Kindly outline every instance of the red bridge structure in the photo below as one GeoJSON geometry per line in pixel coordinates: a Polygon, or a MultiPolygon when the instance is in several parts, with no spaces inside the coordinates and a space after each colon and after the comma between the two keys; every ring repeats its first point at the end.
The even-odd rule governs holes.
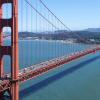
{"type": "MultiPolygon", "coordinates": [[[[91,45],[93,46],[82,50],[75,51],[71,53],[68,56],[67,54],[62,56],[53,58],[46,61],[44,61],[40,63],[31,65],[31,66],[24,68],[23,67],[20,71],[19,68],[19,63],[18,44],[18,0],[0,0],[0,79],[1,77],[0,84],[0,100],[4,100],[3,99],[5,92],[8,92],[10,96],[11,100],[19,100],[19,84],[20,84],[33,78],[48,72],[49,71],[54,69],[55,68],[59,67],[59,66],[70,62],[74,60],[78,59],[82,57],[93,53],[100,50],[100,45],[91,45]],[[11,29],[11,44],[12,45],[8,46],[3,45],[3,28],[5,27],[10,27],[11,29]],[[2,6],[5,4],[11,4],[12,14],[11,13],[11,18],[5,19],[1,16],[3,15],[3,11],[2,6]],[[11,67],[11,72],[7,73],[9,74],[4,73],[4,62],[3,57],[6,55],[10,56],[11,66],[8,67],[11,67]],[[6,80],[5,78],[6,75],[6,80]]],[[[53,27],[53,31],[54,29],[58,30],[59,28],[51,22],[48,18],[44,17],[44,15],[35,8],[31,3],[26,0],[25,0],[26,4],[31,8],[31,15],[33,10],[40,16],[48,23],[53,27]]],[[[46,8],[49,13],[53,15],[56,20],[66,28],[69,30],[69,27],[68,29],[59,18],[55,16],[55,14],[51,12],[45,4],[40,0],[38,1],[46,8]]],[[[26,13],[26,27],[27,29],[28,22],[27,20],[29,16],[26,13]]],[[[26,12],[28,11],[26,7],[26,12]]],[[[23,17],[21,15],[22,19],[23,21],[23,17]]],[[[79,38],[81,37],[77,35],[79,38]]],[[[21,0],[20,2],[22,2],[21,0]]],[[[34,52],[33,50],[32,52],[34,52]]],[[[32,24],[31,25],[32,27],[32,24]]]]}

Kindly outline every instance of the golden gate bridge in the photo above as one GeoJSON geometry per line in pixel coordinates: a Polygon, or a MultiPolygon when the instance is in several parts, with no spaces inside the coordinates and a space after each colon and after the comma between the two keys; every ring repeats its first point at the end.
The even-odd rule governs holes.
{"type": "MultiPolygon", "coordinates": [[[[33,64],[30,66],[19,70],[19,63],[18,55],[19,57],[18,51],[18,13],[18,0],[0,0],[0,79],[1,77],[0,84],[0,99],[3,100],[3,99],[5,92],[8,92],[11,100],[19,100],[19,84],[23,83],[35,77],[37,77],[54,69],[60,67],[60,65],[62,65],[70,62],[74,60],[78,59],[82,57],[93,53],[100,50],[100,45],[93,45],[88,46],[88,48],[85,47],[83,50],[77,50],[76,52],[72,46],[73,51],[72,53],[50,59],[47,60],[37,64],[33,64]],[[10,46],[6,45],[7,46],[3,45],[3,28],[6,27],[10,27],[11,29],[11,44],[10,46]],[[6,56],[4,55],[9,55],[11,59],[11,72],[7,74],[5,73],[4,72],[4,64],[3,56],[6,56]],[[3,12],[2,6],[5,4],[10,4],[12,5],[11,9],[12,13],[11,14],[11,18],[2,18],[3,12]],[[6,79],[5,77],[6,75],[6,79]]],[[[71,31],[56,15],[52,12],[42,0],[36,0],[36,4],[38,4],[37,2],[37,1],[45,8],[48,13],[48,15],[50,14],[54,17],[50,19],[50,16],[46,17],[45,16],[44,17],[45,13],[44,14],[40,11],[38,9],[38,5],[35,7],[32,3],[27,0],[21,0],[21,10],[19,11],[22,11],[20,17],[21,22],[20,21],[19,23],[21,23],[21,28],[24,26],[23,23],[25,20],[26,26],[25,28],[28,30],[29,21],[30,22],[31,22],[29,27],[31,27],[31,33],[33,28],[34,27],[32,21],[34,17],[32,17],[33,11],[34,10],[36,14],[36,31],[37,33],[38,28],[38,24],[43,26],[44,29],[50,30],[51,27],[52,32],[55,31],[61,30],[63,26],[67,31],[71,31]],[[43,24],[41,20],[45,20],[47,24],[43,24]],[[23,13],[26,13],[26,16],[24,16],[23,17],[23,13]],[[29,11],[31,15],[27,15],[29,11]],[[28,8],[28,6],[30,8],[30,12],[28,8]],[[39,18],[37,16],[41,16],[39,18]],[[26,17],[26,21],[24,18],[26,17]],[[30,19],[32,20],[28,20],[28,18],[30,19]],[[44,27],[45,26],[47,28],[44,28],[44,27]],[[26,10],[25,8],[26,6],[26,10]],[[39,23],[38,21],[39,20],[39,23]]],[[[85,40],[77,34],[75,35],[83,41],[85,40]]],[[[32,50],[27,52],[31,52],[35,52],[32,50]]],[[[41,27],[41,26],[40,26],[39,27],[40,29],[41,27]]],[[[28,53],[27,54],[28,56],[28,53]]],[[[26,58],[27,60],[27,57],[26,58]]]]}

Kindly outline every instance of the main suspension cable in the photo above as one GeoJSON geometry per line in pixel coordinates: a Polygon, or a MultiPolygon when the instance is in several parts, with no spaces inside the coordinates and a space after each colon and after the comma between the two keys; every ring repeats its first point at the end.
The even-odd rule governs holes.
{"type": "Polygon", "coordinates": [[[57,19],[68,31],[71,31],[71,29],[64,24],[56,15],[52,12],[42,0],[39,0],[44,7],[57,19]]]}
{"type": "Polygon", "coordinates": [[[59,28],[57,27],[44,16],[43,15],[43,14],[38,11],[29,1],[25,0],[26,3],[34,10],[44,19],[56,29],[59,30],[59,28]]]}

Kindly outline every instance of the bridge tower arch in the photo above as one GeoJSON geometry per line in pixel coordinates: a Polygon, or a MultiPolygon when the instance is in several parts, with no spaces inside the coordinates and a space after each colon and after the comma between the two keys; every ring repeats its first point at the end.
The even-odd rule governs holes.
{"type": "MultiPolygon", "coordinates": [[[[18,0],[0,0],[0,78],[4,79],[2,78],[4,78],[4,73],[3,56],[5,55],[9,55],[11,59],[11,66],[8,67],[11,67],[11,79],[8,79],[9,82],[10,80],[11,85],[10,87],[12,88],[9,89],[11,96],[11,98],[10,96],[11,100],[19,100],[19,91],[18,76],[18,66],[19,68],[18,61],[18,0]],[[11,29],[11,46],[3,46],[3,33],[2,31],[4,27],[10,27],[11,29]],[[4,4],[8,4],[9,2],[12,6],[12,17],[7,19],[3,19],[2,16],[3,11],[2,6],[4,4]]],[[[3,98],[3,93],[1,93],[0,96],[2,96],[3,98]]],[[[5,90],[5,91],[9,91],[7,90],[5,90]]]]}

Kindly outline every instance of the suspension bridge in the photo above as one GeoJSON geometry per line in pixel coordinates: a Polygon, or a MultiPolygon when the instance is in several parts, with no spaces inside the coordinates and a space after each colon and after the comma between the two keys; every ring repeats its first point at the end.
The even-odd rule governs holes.
{"type": "MultiPolygon", "coordinates": [[[[20,55],[18,53],[19,49],[18,44],[20,40],[18,40],[18,31],[29,33],[30,32],[31,33],[35,30],[38,35],[40,30],[41,31],[43,32],[48,32],[45,34],[53,33],[53,35],[55,31],[62,30],[66,30],[72,32],[56,15],[52,12],[42,0],[36,0],[35,5],[32,5],[35,3],[31,0],[23,0],[19,1],[19,7],[18,4],[18,0],[0,0],[0,78],[1,76],[0,85],[0,98],[3,98],[6,91],[7,92],[8,92],[10,96],[11,100],[19,100],[19,84],[24,83],[24,82],[32,79],[50,71],[61,66],[62,65],[70,62],[74,60],[78,59],[82,57],[96,52],[100,50],[100,45],[90,45],[85,47],[81,49],[76,50],[75,51],[73,46],[71,47],[72,51],[72,52],[64,54],[59,56],[60,55],[50,58],[47,59],[47,60],[40,62],[34,64],[34,62],[30,57],[31,65],[26,67],[26,62],[25,61],[21,61],[22,63],[21,67],[22,66],[25,66],[25,67],[19,70],[20,64],[17,62],[21,62],[19,60],[20,55]],[[4,63],[3,56],[4,56],[6,55],[10,56],[11,69],[9,73],[4,73],[4,63]],[[3,18],[3,5],[5,4],[11,4],[10,7],[9,9],[9,7],[5,10],[7,14],[5,16],[7,17],[3,18]],[[10,37],[11,36],[10,40],[10,45],[2,45],[4,44],[4,40],[2,40],[6,37],[10,37]],[[11,27],[10,28],[11,33],[6,36],[3,36],[3,29],[3,28],[7,27],[4,31],[9,31],[8,27],[11,27]],[[11,10],[11,14],[9,19],[9,17],[9,10],[11,10]],[[42,13],[42,10],[44,10],[46,11],[42,13]],[[47,16],[46,14],[47,11],[47,16]],[[19,25],[20,23],[20,27],[19,25]]],[[[29,47],[28,44],[24,44],[25,47],[26,45],[26,48],[31,48],[30,51],[27,51],[27,55],[32,55],[32,52],[34,52],[32,45],[32,43],[29,47]]],[[[22,45],[20,46],[21,50],[21,57],[24,57],[23,53],[24,51],[24,49],[22,49],[23,45],[22,45]]],[[[74,34],[82,41],[84,41],[83,37],[81,37],[77,34],[74,34]]],[[[26,58],[22,58],[22,60],[25,59],[26,59],[27,62],[27,56],[26,58]]],[[[38,57],[42,55],[37,54],[38,57]]],[[[38,46],[42,46],[41,44],[38,46]]],[[[55,53],[57,52],[55,49],[55,53]]],[[[63,53],[63,48],[62,51],[63,53]]]]}

